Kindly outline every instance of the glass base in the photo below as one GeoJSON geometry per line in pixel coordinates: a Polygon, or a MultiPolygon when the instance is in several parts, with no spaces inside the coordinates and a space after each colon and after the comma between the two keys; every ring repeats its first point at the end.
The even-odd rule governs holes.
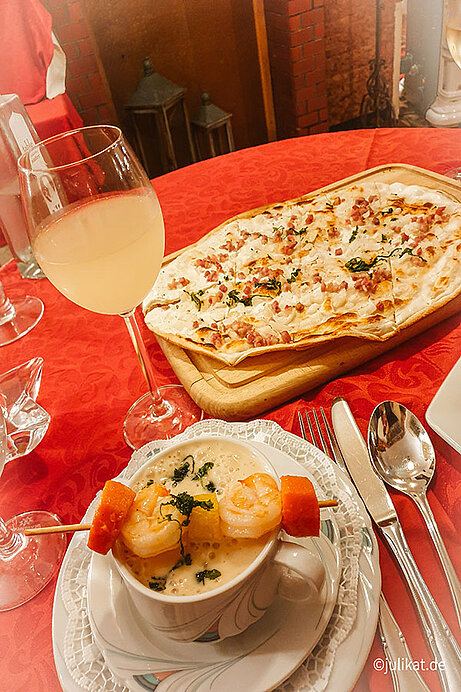
{"type": "Polygon", "coordinates": [[[452,168],[442,174],[445,175],[445,176],[456,180],[460,182],[461,182],[461,168],[452,168]]]}
{"type": "Polygon", "coordinates": [[[138,449],[148,442],[161,439],[170,439],[182,432],[189,426],[203,418],[204,413],[190,397],[182,385],[167,385],[159,388],[160,394],[167,404],[168,409],[164,415],[159,417],[154,417],[151,412],[152,404],[152,397],[150,392],[144,395],[134,403],[128,412],[124,422],[123,431],[125,441],[132,449],[138,449]]]}
{"type": "Polygon", "coordinates": [[[43,315],[44,307],[43,303],[39,298],[32,296],[26,296],[24,297],[15,297],[12,301],[15,310],[15,314],[12,320],[0,325],[0,346],[6,345],[15,341],[29,332],[39,321],[43,315]]]}
{"type": "MultiPolygon", "coordinates": [[[[60,533],[35,536],[24,537],[23,545],[15,552],[5,558],[0,554],[0,612],[13,609],[27,602],[40,592],[50,581],[58,570],[67,546],[66,534],[60,533]]],[[[50,512],[42,511],[32,511],[15,516],[4,523],[13,531],[20,532],[26,528],[61,525],[59,518],[50,512]]]]}
{"type": "Polygon", "coordinates": [[[23,253],[27,257],[23,260],[16,257],[14,258],[16,262],[17,267],[22,278],[29,279],[41,279],[46,278],[40,267],[36,262],[32,255],[27,256],[27,253],[23,253]]]}

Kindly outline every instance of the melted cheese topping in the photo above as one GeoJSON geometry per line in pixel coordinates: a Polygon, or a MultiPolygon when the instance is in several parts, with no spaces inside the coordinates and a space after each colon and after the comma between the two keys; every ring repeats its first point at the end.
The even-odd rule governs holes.
{"type": "Polygon", "coordinates": [[[221,354],[249,353],[317,338],[352,335],[383,339],[393,334],[413,315],[427,311],[431,304],[450,297],[461,290],[460,266],[454,249],[460,241],[461,207],[441,193],[414,185],[369,183],[351,187],[328,197],[322,194],[311,200],[299,200],[276,205],[264,211],[232,220],[204,238],[162,269],[155,285],[143,305],[146,323],[153,331],[167,338],[188,340],[192,348],[194,343],[221,354]]]}

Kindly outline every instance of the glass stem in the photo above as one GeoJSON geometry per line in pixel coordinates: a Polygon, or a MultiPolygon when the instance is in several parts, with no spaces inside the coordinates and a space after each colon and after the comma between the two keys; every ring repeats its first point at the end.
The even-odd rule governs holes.
{"type": "Polygon", "coordinates": [[[15,315],[15,309],[6,294],[0,281],[0,325],[4,324],[11,321],[15,315]]]}
{"type": "Polygon", "coordinates": [[[15,556],[24,546],[27,538],[21,534],[16,533],[10,530],[1,517],[0,518],[0,560],[8,560],[15,556]]]}
{"type": "Polygon", "coordinates": [[[121,315],[125,322],[145,378],[152,398],[152,415],[156,417],[164,416],[169,410],[168,404],[162,397],[158,388],[153,368],[135,316],[135,309],[121,315]]]}

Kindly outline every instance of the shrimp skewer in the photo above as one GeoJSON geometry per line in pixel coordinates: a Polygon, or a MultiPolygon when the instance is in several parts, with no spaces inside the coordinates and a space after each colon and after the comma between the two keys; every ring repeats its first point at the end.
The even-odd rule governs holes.
{"type": "Polygon", "coordinates": [[[318,535],[320,522],[318,509],[324,507],[335,507],[339,502],[334,499],[318,501],[312,483],[305,477],[281,476],[281,492],[272,476],[264,473],[256,473],[227,487],[219,503],[219,518],[215,514],[216,497],[212,494],[193,497],[187,493],[173,495],[161,484],[146,486],[134,498],[134,491],[117,481],[107,480],[102,494],[100,505],[96,511],[92,524],[76,524],[47,527],[35,527],[23,530],[26,536],[62,532],[90,530],[88,545],[91,549],[104,555],[112,548],[119,535],[122,541],[132,552],[140,557],[152,557],[170,550],[179,545],[182,555],[184,551],[183,530],[188,534],[192,518],[195,532],[200,525],[199,535],[204,534],[206,515],[198,523],[197,514],[192,515],[192,510],[197,507],[209,511],[209,529],[217,539],[220,532],[220,522],[223,534],[230,537],[258,538],[265,533],[281,526],[289,535],[298,536],[318,535]]]}
{"type": "Polygon", "coordinates": [[[226,488],[219,502],[219,510],[221,521],[221,528],[224,535],[239,538],[258,538],[269,531],[279,528],[281,520],[281,496],[275,480],[269,475],[265,473],[255,473],[243,480],[236,481],[226,488]]]}
{"type": "Polygon", "coordinates": [[[163,485],[153,484],[139,491],[136,496],[126,518],[121,527],[120,538],[127,548],[136,555],[143,558],[152,557],[167,551],[177,546],[181,537],[181,522],[186,518],[177,508],[168,505],[168,519],[161,510],[169,493],[163,485]]]}

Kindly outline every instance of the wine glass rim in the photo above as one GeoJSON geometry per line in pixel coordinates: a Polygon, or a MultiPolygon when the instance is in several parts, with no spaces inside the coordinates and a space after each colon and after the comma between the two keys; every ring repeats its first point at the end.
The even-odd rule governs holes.
{"type": "Polygon", "coordinates": [[[98,124],[81,127],[54,135],[36,143],[24,151],[18,159],[18,170],[25,173],[32,172],[47,172],[63,170],[90,160],[99,156],[119,144],[123,134],[121,128],[115,125],[107,124],[98,124]],[[61,139],[69,138],[78,134],[87,132],[91,130],[102,130],[105,129],[117,133],[114,141],[108,144],[96,152],[62,165],[41,167],[35,166],[33,168],[29,165],[25,165],[26,157],[30,162],[30,155],[33,150],[39,149],[61,139]]]}

